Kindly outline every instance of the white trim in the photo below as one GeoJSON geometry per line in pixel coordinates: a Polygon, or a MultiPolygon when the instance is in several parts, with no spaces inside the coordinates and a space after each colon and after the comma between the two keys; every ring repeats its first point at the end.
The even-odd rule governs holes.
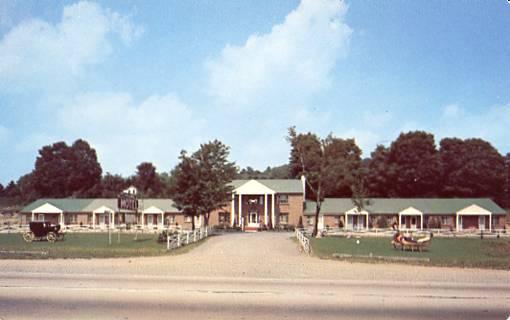
{"type": "Polygon", "coordinates": [[[275,226],[275,194],[273,194],[275,193],[271,194],[272,198],[272,214],[271,227],[274,228],[275,226]]]}
{"type": "Polygon", "coordinates": [[[142,214],[164,214],[164,211],[159,208],[155,206],[152,206],[142,211],[142,214]]]}
{"type": "Polygon", "coordinates": [[[63,212],[64,211],[50,203],[46,202],[46,203],[40,206],[33,210],[32,211],[33,215],[35,213],[41,213],[58,214],[62,214],[63,212]]]}
{"type": "MultiPolygon", "coordinates": [[[[398,213],[398,219],[399,221],[398,226],[399,224],[399,229],[402,229],[401,221],[402,216],[409,216],[414,217],[419,216],[420,218],[420,230],[423,230],[423,212],[411,206],[403,210],[398,213]]],[[[416,222],[413,226],[410,222],[410,230],[417,230],[418,226],[416,222]]],[[[406,225],[405,228],[403,229],[407,229],[406,225]]]]}
{"type": "Polygon", "coordinates": [[[267,227],[268,224],[268,203],[267,198],[268,200],[268,195],[266,194],[264,194],[264,202],[263,200],[264,206],[264,222],[267,227]]]}
{"type": "Polygon", "coordinates": [[[492,215],[492,212],[489,211],[475,204],[473,204],[457,212],[458,215],[492,215]]]}
{"type": "Polygon", "coordinates": [[[275,191],[269,188],[261,183],[257,181],[252,179],[235,189],[234,190],[235,193],[240,195],[241,194],[249,195],[270,194],[275,194],[275,191]]]}

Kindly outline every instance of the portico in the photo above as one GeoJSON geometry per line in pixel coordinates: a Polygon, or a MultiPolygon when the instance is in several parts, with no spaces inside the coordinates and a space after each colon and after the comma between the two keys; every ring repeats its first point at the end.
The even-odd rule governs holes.
{"type": "Polygon", "coordinates": [[[403,210],[398,213],[398,226],[399,230],[403,229],[416,230],[418,229],[423,230],[423,212],[411,206],[403,210]]]}
{"type": "Polygon", "coordinates": [[[461,210],[456,213],[456,227],[457,231],[461,231],[467,229],[473,229],[482,231],[488,229],[490,233],[492,229],[492,212],[489,211],[475,204],[474,204],[461,210]],[[488,228],[486,227],[488,223],[488,228]]]}
{"type": "Polygon", "coordinates": [[[265,225],[271,228],[275,227],[275,196],[276,192],[266,186],[255,180],[251,180],[233,190],[230,209],[231,211],[231,225],[249,229],[257,229],[265,225]]]}
{"type": "Polygon", "coordinates": [[[64,226],[64,219],[63,210],[62,210],[48,202],[44,204],[31,211],[32,216],[31,217],[31,221],[49,221],[53,223],[58,223],[64,226]]]}

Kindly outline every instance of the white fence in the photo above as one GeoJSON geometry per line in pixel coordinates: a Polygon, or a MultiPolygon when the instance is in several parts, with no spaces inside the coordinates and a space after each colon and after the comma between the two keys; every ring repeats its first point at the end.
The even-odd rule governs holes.
{"type": "Polygon", "coordinates": [[[167,250],[175,249],[201,240],[209,236],[211,232],[208,226],[204,228],[196,229],[193,231],[179,231],[173,234],[167,234],[167,250]]]}
{"type": "Polygon", "coordinates": [[[311,249],[310,242],[309,238],[307,237],[304,229],[300,229],[296,228],[295,231],[296,237],[298,240],[300,247],[305,253],[309,254],[311,253],[311,249]]]}
{"type": "MultiPolygon", "coordinates": [[[[510,233],[509,230],[503,229],[492,229],[490,233],[489,230],[479,231],[481,230],[468,230],[458,231],[446,229],[432,229],[418,230],[404,229],[399,232],[407,233],[411,233],[416,235],[433,233],[434,236],[445,237],[467,237],[465,238],[474,237],[482,237],[480,236],[491,238],[498,237],[510,237],[510,233]]],[[[376,228],[357,230],[348,230],[341,228],[326,228],[321,231],[323,236],[342,236],[357,235],[371,237],[390,237],[395,234],[396,230],[388,229],[380,229],[376,228]]]]}

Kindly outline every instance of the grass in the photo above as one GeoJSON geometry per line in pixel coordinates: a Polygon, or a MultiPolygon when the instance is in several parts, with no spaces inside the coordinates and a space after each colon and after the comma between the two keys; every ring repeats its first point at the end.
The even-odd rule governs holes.
{"type": "Polygon", "coordinates": [[[67,233],[64,240],[53,243],[49,243],[46,241],[35,241],[31,243],[27,243],[23,241],[21,232],[20,234],[0,234],[0,259],[37,259],[60,258],[107,258],[173,255],[187,252],[203,242],[202,241],[174,250],[166,251],[166,243],[157,243],[158,234],[138,234],[136,241],[134,234],[121,234],[119,244],[117,234],[112,234],[112,245],[108,244],[108,233],[67,233]]]}
{"type": "Polygon", "coordinates": [[[454,238],[433,238],[428,250],[423,252],[414,252],[395,250],[390,243],[391,238],[361,238],[361,239],[338,237],[328,237],[320,239],[312,239],[312,246],[314,254],[322,258],[332,258],[333,253],[352,255],[354,260],[367,260],[362,257],[370,255],[388,257],[401,257],[424,258],[429,259],[429,262],[409,261],[412,264],[419,264],[439,266],[458,267],[469,267],[501,269],[510,269],[510,238],[493,239],[454,238]],[[360,239],[359,245],[355,242],[360,239]]]}

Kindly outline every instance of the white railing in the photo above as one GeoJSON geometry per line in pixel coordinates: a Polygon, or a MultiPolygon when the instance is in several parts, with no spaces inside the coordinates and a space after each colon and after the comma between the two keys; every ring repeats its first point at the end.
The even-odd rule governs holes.
{"type": "Polygon", "coordinates": [[[310,254],[311,252],[311,250],[310,241],[308,237],[306,237],[305,230],[296,228],[295,231],[296,237],[298,240],[300,247],[300,249],[304,251],[305,253],[310,254]]]}
{"type": "Polygon", "coordinates": [[[203,239],[208,237],[211,233],[209,227],[197,229],[193,231],[179,231],[173,234],[167,234],[167,250],[171,250],[193,243],[197,242],[203,239]]]}

